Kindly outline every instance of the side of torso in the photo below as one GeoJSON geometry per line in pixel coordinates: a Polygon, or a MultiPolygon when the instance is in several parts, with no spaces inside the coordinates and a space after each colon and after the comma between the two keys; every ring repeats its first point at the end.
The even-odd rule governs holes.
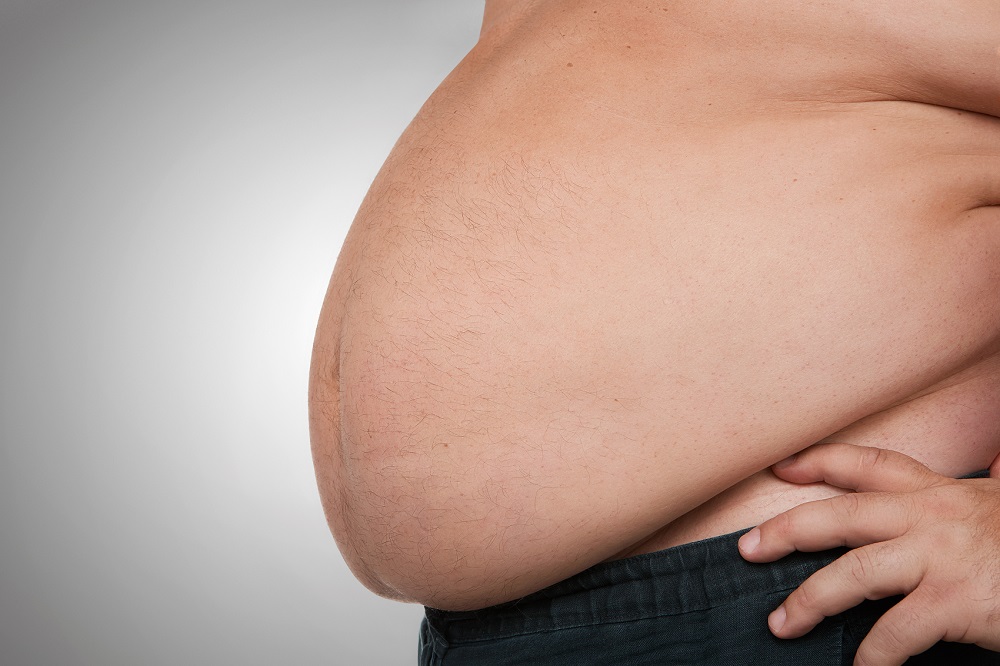
{"type": "MultiPolygon", "coordinates": [[[[824,439],[900,451],[921,461],[942,474],[958,477],[989,467],[1000,452],[1000,356],[995,355],[968,371],[958,380],[947,387],[862,419],[824,439]]],[[[846,491],[823,484],[796,485],[781,480],[768,470],[764,470],[736,485],[652,534],[649,538],[619,553],[617,558],[655,551],[753,526],[801,503],[828,498],[846,491]]]]}

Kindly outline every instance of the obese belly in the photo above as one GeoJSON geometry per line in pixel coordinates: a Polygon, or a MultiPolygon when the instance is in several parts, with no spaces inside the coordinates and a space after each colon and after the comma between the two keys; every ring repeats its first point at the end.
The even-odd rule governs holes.
{"type": "MultiPolygon", "coordinates": [[[[512,32],[511,40],[485,40],[431,98],[397,145],[360,209],[337,264],[317,335],[311,402],[318,477],[333,530],[350,565],[383,594],[453,609],[482,607],[532,592],[600,561],[747,527],[802,501],[830,495],[832,488],[789,488],[762,469],[834,433],[859,443],[884,442],[948,474],[986,467],[995,454],[987,427],[974,445],[951,422],[969,420],[958,406],[942,419],[943,397],[969,386],[963,405],[999,395],[979,378],[1000,346],[1000,186],[1000,119],[868,94],[797,94],[786,77],[754,83],[762,66],[732,52],[722,59],[690,30],[638,40],[609,40],[605,25],[583,31],[583,20],[512,32]],[[926,425],[917,449],[904,422],[926,425]],[[917,418],[914,404],[938,419],[917,418]]],[[[577,4],[540,4],[551,13],[577,4]]]]}

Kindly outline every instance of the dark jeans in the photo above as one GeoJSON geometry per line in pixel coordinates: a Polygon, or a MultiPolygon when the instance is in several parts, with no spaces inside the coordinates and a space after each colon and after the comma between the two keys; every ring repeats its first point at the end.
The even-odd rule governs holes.
{"type": "MultiPolygon", "coordinates": [[[[740,558],[737,548],[738,532],[656,552],[600,564],[566,580],[516,601],[477,611],[447,612],[427,608],[420,634],[419,664],[426,666],[469,664],[479,666],[523,665],[640,664],[753,664],[798,666],[851,664],[858,645],[877,619],[900,598],[869,602],[826,620],[804,637],[780,641],[767,630],[766,617],[808,576],[846,551],[832,550],[819,553],[794,553],[773,564],[751,564],[740,558]]],[[[927,652],[910,660],[908,664],[1000,664],[1000,654],[964,644],[940,643],[927,652]]]]}

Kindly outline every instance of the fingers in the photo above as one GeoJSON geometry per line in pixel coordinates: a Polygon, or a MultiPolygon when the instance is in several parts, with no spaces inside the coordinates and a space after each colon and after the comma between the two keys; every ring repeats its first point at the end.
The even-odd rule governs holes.
{"type": "Polygon", "coordinates": [[[828,499],[802,504],[766,521],[743,536],[739,542],[740,554],[749,561],[758,562],[774,561],[794,551],[814,552],[842,546],[854,547],[896,538],[908,531],[921,514],[910,498],[903,495],[880,493],[857,494],[851,493],[828,499]]]}
{"type": "Polygon", "coordinates": [[[924,593],[919,589],[894,606],[880,618],[860,645],[855,657],[854,666],[897,666],[904,663],[908,657],[922,653],[939,641],[945,639],[944,623],[941,616],[940,604],[932,595],[924,593]]]}
{"type": "Polygon", "coordinates": [[[909,492],[937,485],[946,479],[910,457],[891,450],[857,446],[843,443],[825,443],[815,445],[773,466],[772,471],[782,479],[796,483],[825,482],[837,487],[860,491],[880,491],[909,492]]]}
{"type": "Polygon", "coordinates": [[[786,598],[785,602],[770,615],[769,624],[773,633],[780,638],[793,638],[804,635],[826,617],[840,613],[868,599],[878,599],[914,591],[924,575],[924,567],[919,553],[895,542],[872,545],[850,551],[811,576],[786,598]]]}

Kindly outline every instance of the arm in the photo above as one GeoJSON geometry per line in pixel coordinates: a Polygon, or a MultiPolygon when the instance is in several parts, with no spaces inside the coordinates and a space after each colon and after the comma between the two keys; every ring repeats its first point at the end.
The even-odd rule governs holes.
{"type": "Polygon", "coordinates": [[[794,550],[817,551],[846,545],[855,549],[809,578],[768,618],[772,633],[781,638],[795,638],[808,632],[825,617],[835,615],[867,599],[878,599],[900,594],[907,596],[877,622],[860,646],[855,663],[861,666],[885,666],[903,663],[908,656],[919,654],[941,640],[974,643],[991,650],[1000,650],[1000,484],[1000,479],[954,480],[937,474],[905,455],[886,450],[840,444],[820,444],[772,468],[779,477],[795,483],[823,482],[860,492],[804,504],[763,523],[740,540],[741,555],[753,562],[770,562],[794,550]]]}

